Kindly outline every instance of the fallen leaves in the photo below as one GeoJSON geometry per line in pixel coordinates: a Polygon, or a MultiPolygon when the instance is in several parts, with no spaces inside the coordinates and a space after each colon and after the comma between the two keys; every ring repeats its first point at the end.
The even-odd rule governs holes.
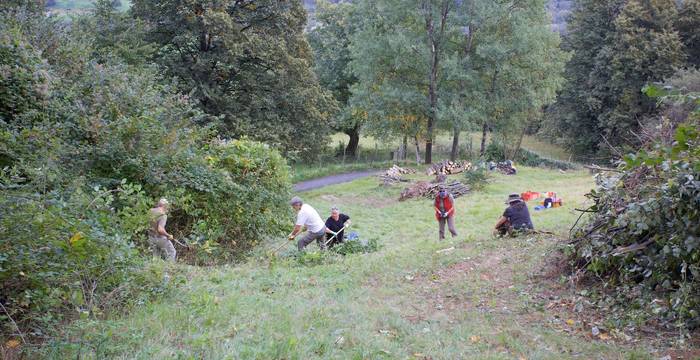
{"type": "Polygon", "coordinates": [[[11,339],[7,341],[5,345],[7,348],[12,349],[16,348],[21,344],[19,340],[13,339],[11,339]]]}

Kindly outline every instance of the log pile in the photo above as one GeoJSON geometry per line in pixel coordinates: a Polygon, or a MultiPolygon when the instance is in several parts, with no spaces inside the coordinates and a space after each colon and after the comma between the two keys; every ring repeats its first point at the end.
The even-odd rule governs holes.
{"type": "Polygon", "coordinates": [[[423,197],[432,199],[437,195],[440,185],[444,185],[450,194],[457,198],[468,193],[470,190],[468,186],[458,181],[442,184],[435,184],[424,181],[416,183],[409,187],[403,190],[398,201],[402,201],[413,198],[423,197]]]}
{"type": "Polygon", "coordinates": [[[466,160],[462,161],[457,161],[446,160],[432,165],[427,169],[426,173],[430,176],[439,174],[443,174],[447,175],[456,174],[466,171],[470,170],[472,168],[472,164],[466,160]]]}
{"type": "Polygon", "coordinates": [[[380,180],[382,180],[384,185],[391,185],[400,182],[409,181],[402,178],[403,175],[408,174],[412,174],[416,172],[414,169],[407,168],[403,168],[396,165],[394,165],[383,173],[379,175],[380,180]]]}

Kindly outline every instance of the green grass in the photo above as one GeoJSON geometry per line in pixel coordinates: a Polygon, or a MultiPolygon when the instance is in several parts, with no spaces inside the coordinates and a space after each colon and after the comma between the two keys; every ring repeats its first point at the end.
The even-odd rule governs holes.
{"type": "Polygon", "coordinates": [[[75,330],[67,329],[64,338],[74,345],[49,346],[53,358],[76,358],[79,347],[83,358],[163,359],[465,359],[567,359],[647,359],[647,348],[635,349],[596,341],[560,330],[562,321],[546,311],[542,300],[532,295],[542,286],[531,277],[557,246],[551,237],[491,238],[491,227],[503,210],[506,194],[530,189],[555,191],[566,201],[564,208],[531,213],[536,227],[565,235],[577,215],[572,209],[584,202],[584,195],[593,184],[589,174],[579,171],[567,172],[522,168],[516,177],[497,175],[483,191],[459,198],[457,202],[457,227],[459,238],[437,242],[437,226],[429,200],[397,201],[401,187],[379,187],[376,178],[367,178],[306,193],[304,198],[320,211],[338,203],[354,220],[353,230],[366,238],[376,238],[382,247],[375,253],[329,257],[315,266],[301,265],[293,259],[282,258],[269,262],[263,248],[247,263],[222,267],[198,268],[175,265],[187,273],[188,280],[161,302],[146,305],[128,315],[99,321],[78,322],[73,327],[83,327],[88,336],[78,337],[75,330]],[[435,252],[450,247],[455,249],[440,253],[435,252]]]}
{"type": "Polygon", "coordinates": [[[340,163],[331,163],[326,165],[310,164],[297,164],[292,167],[292,182],[295,183],[302,181],[326,176],[336,174],[358,171],[376,169],[384,169],[392,166],[392,162],[386,161],[381,162],[357,162],[344,164],[340,163]]]}

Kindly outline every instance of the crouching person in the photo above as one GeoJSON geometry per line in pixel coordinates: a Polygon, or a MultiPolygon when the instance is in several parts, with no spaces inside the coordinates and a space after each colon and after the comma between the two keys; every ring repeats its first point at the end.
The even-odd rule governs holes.
{"type": "Polygon", "coordinates": [[[507,234],[512,236],[517,235],[518,232],[525,232],[534,229],[526,203],[522,199],[519,194],[514,193],[510,194],[506,202],[508,206],[494,228],[494,235],[503,236],[507,234]]]}
{"type": "Polygon", "coordinates": [[[316,210],[308,204],[304,204],[302,200],[298,197],[293,197],[290,202],[290,204],[297,213],[297,217],[293,231],[289,234],[288,239],[291,241],[295,239],[299,233],[301,233],[303,227],[307,228],[307,233],[298,240],[297,245],[300,251],[315,240],[322,249],[325,249],[325,242],[326,226],[322,219],[316,210]]]}
{"type": "Polygon", "coordinates": [[[161,198],[155,207],[150,210],[150,226],[148,231],[149,243],[152,250],[155,256],[160,256],[166,260],[174,262],[176,258],[176,251],[171,241],[174,237],[165,230],[165,229],[169,207],[169,203],[166,198],[161,198]]]}
{"type": "Polygon", "coordinates": [[[328,247],[332,248],[334,245],[342,243],[344,239],[344,229],[351,224],[350,217],[340,212],[339,208],[335,206],[331,208],[331,214],[329,218],[328,217],[325,223],[327,236],[333,238],[329,240],[328,247]]]}

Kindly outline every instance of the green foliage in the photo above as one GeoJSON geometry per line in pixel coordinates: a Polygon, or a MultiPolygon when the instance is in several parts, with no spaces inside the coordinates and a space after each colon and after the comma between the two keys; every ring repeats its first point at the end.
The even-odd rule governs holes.
{"type": "Polygon", "coordinates": [[[695,103],[696,109],[690,113],[683,124],[675,126],[666,120],[654,130],[655,141],[636,153],[625,156],[620,166],[621,173],[616,176],[599,178],[599,188],[587,195],[596,204],[590,209],[596,213],[588,224],[576,230],[573,236],[573,260],[576,266],[588,271],[623,293],[642,290],[644,309],[680,327],[699,327],[700,297],[700,205],[700,149],[699,114],[697,107],[697,94],[686,94],[686,102],[695,103]],[[652,302],[651,298],[663,298],[663,302],[652,302]]]}
{"type": "Polygon", "coordinates": [[[700,28],[700,0],[684,0],[680,6],[678,17],[677,26],[676,25],[680,37],[685,47],[689,64],[700,67],[700,34],[697,29],[700,28]]]}
{"type": "Polygon", "coordinates": [[[353,58],[350,65],[359,82],[352,89],[351,104],[356,112],[367,119],[369,130],[381,136],[400,134],[426,140],[426,162],[433,142],[433,129],[443,128],[458,135],[461,130],[479,127],[493,128],[505,137],[525,128],[527,123],[537,121],[541,107],[551,102],[562,81],[561,74],[567,55],[558,49],[558,36],[543,25],[549,22],[542,1],[534,0],[519,3],[486,1],[462,2],[444,1],[434,2],[382,0],[358,2],[359,13],[364,14],[360,30],[352,37],[351,50],[353,58]]]}
{"type": "Polygon", "coordinates": [[[314,53],[314,69],[321,85],[332,93],[334,98],[342,108],[336,115],[332,126],[339,131],[343,131],[356,141],[351,141],[345,151],[346,155],[355,158],[357,154],[357,149],[362,118],[353,113],[348,105],[351,94],[351,86],[357,82],[357,78],[352,72],[349,66],[352,56],[350,52],[350,44],[351,38],[358,29],[360,21],[355,10],[355,4],[342,2],[334,5],[326,0],[321,0],[317,3],[316,14],[317,25],[308,33],[308,39],[314,53]]]}
{"type": "Polygon", "coordinates": [[[491,179],[489,172],[485,167],[480,166],[465,172],[464,175],[465,181],[471,190],[478,191],[483,189],[488,184],[491,179]]]}
{"type": "MultiPolygon", "coordinates": [[[[134,214],[144,214],[149,204],[141,186],[124,183],[111,190],[85,188],[82,179],[75,180],[72,186],[42,194],[34,193],[28,180],[12,171],[3,171],[0,183],[0,266],[0,280],[3,284],[3,302],[9,313],[21,326],[30,328],[35,335],[42,335],[45,327],[65,319],[84,314],[99,314],[109,308],[119,307],[132,302],[134,294],[143,290],[122,284],[137,276],[143,263],[130,239],[131,235],[140,230],[142,221],[134,221],[134,214]]],[[[146,288],[153,285],[149,282],[140,282],[146,288]]],[[[2,328],[3,332],[12,332],[13,328],[2,328]]]]}
{"type": "MultiPolygon", "coordinates": [[[[16,12],[1,12],[0,17],[1,108],[0,119],[0,164],[3,168],[0,179],[0,276],[3,286],[2,303],[21,328],[41,336],[58,323],[81,316],[92,317],[136,303],[142,303],[168,289],[160,275],[151,273],[152,266],[144,255],[148,209],[161,197],[167,197],[173,203],[167,229],[190,246],[188,250],[178,248],[180,258],[195,263],[214,263],[241,255],[265,236],[276,232],[289,209],[285,204],[290,184],[287,163],[275,149],[248,139],[221,141],[210,127],[200,125],[212,121],[186,96],[178,93],[176,86],[163,79],[156,68],[131,58],[141,50],[119,48],[129,42],[122,38],[109,40],[104,33],[92,36],[88,29],[97,26],[87,19],[76,19],[76,26],[68,28],[43,17],[15,16],[16,12]]],[[[95,24],[108,23],[117,14],[97,15],[95,24]]],[[[3,321],[2,334],[16,333],[11,322],[3,321]]],[[[120,24],[128,19],[118,18],[120,24]]]]}
{"type": "Polygon", "coordinates": [[[608,158],[614,146],[624,152],[631,151],[641,145],[637,135],[643,122],[657,111],[654,101],[638,91],[647,83],[661,80],[673,74],[676,69],[685,66],[687,57],[676,27],[678,18],[675,0],[642,0],[584,0],[576,2],[563,46],[575,54],[567,65],[566,76],[569,82],[559,95],[556,105],[550,110],[549,123],[544,132],[555,138],[561,138],[574,153],[588,155],[597,153],[608,158]]]}
{"type": "Polygon", "coordinates": [[[252,2],[238,1],[136,0],[132,7],[132,14],[144,22],[148,30],[147,38],[159,48],[154,60],[165,68],[168,75],[178,79],[178,88],[193,98],[202,111],[216,117],[222,135],[235,138],[246,136],[282,148],[286,153],[304,157],[313,154],[325,143],[329,130],[325,125],[336,107],[332,96],[322,89],[312,71],[312,52],[303,34],[306,14],[300,0],[284,2],[269,0],[252,2]]]}
{"type": "Polygon", "coordinates": [[[345,239],[344,242],[333,247],[331,250],[339,254],[344,255],[359,253],[366,253],[375,252],[379,250],[380,246],[376,238],[371,238],[366,241],[362,241],[359,237],[354,239],[345,239]]]}

